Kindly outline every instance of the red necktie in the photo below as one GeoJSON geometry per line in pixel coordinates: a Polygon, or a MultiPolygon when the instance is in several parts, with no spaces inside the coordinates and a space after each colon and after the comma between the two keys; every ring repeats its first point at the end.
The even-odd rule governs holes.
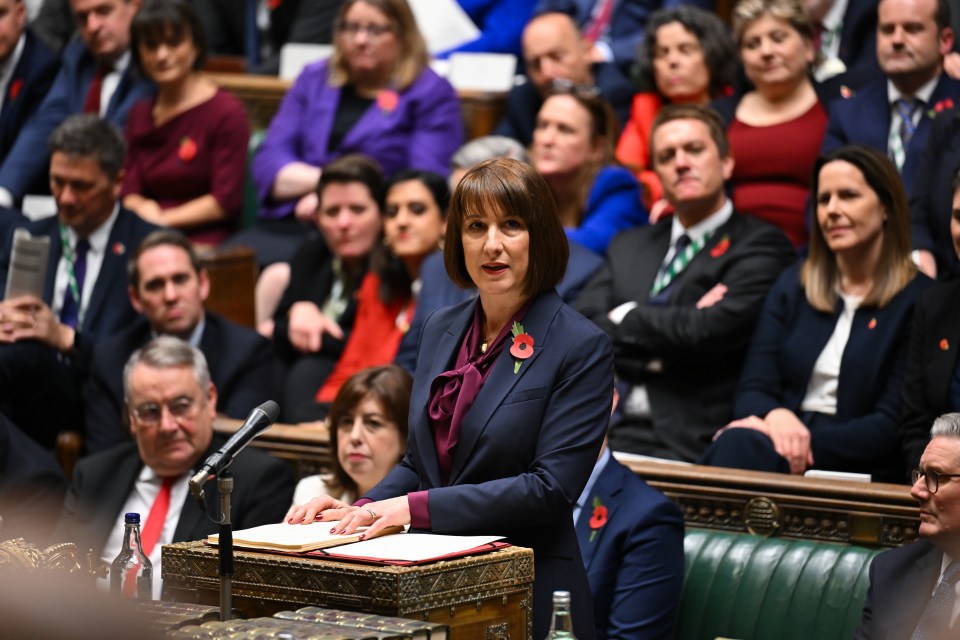
{"type": "Polygon", "coordinates": [[[104,77],[110,72],[109,66],[98,64],[86,97],[84,105],[83,112],[99,115],[101,102],[101,96],[104,77]]]}
{"type": "Polygon", "coordinates": [[[600,37],[609,24],[612,14],[614,0],[598,0],[601,4],[595,12],[592,20],[585,28],[583,34],[584,39],[590,42],[596,42],[600,37]]]}

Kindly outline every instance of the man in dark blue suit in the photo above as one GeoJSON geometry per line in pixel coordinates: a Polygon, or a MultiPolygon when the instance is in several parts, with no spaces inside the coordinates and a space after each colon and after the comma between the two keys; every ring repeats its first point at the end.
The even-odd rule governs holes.
{"type": "Polygon", "coordinates": [[[25,29],[26,14],[23,0],[0,0],[0,81],[0,158],[1,162],[12,147],[21,128],[29,117],[34,114],[47,94],[59,69],[60,58],[36,37],[30,29],[25,29]]]}
{"type": "Polygon", "coordinates": [[[254,408],[275,397],[274,353],[271,343],[251,329],[240,326],[220,316],[205,311],[204,304],[210,289],[209,277],[188,239],[178,231],[166,229],[152,233],[139,246],[130,262],[128,291],[132,305],[143,316],[119,333],[98,343],[94,351],[84,396],[87,452],[93,453],[130,440],[129,429],[123,424],[123,367],[130,355],[157,335],[173,335],[189,342],[203,353],[209,366],[212,381],[218,390],[218,409],[229,417],[243,419],[254,408]]]}
{"type": "Polygon", "coordinates": [[[648,485],[628,468],[612,457],[606,443],[574,510],[575,527],[593,598],[597,640],[620,638],[670,639],[674,637],[675,622],[684,576],[684,520],[676,504],[648,485]]]}
{"type": "Polygon", "coordinates": [[[135,102],[152,94],[154,90],[153,84],[139,77],[130,64],[130,24],[140,5],[140,0],[71,0],[71,7],[79,29],[80,39],[71,41],[64,50],[61,69],[44,101],[21,130],[13,146],[0,166],[0,205],[9,207],[19,203],[25,194],[43,188],[49,157],[42,151],[51,132],[70,114],[95,113],[122,128],[130,108],[135,102]]]}
{"type": "MultiPolygon", "coordinates": [[[[950,24],[950,10],[947,0],[881,0],[878,7],[877,46],[877,59],[884,77],[868,84],[851,98],[835,101],[831,107],[829,122],[822,146],[824,154],[844,144],[857,143],[867,144],[883,151],[895,162],[909,193],[936,113],[960,101],[960,82],[943,74],[943,58],[952,48],[954,37],[950,24]]],[[[933,255],[926,251],[921,260],[924,271],[929,273],[933,255]]]]}
{"type": "Polygon", "coordinates": [[[898,640],[904,638],[931,640],[945,640],[960,637],[960,599],[957,595],[957,586],[960,581],[960,413],[950,413],[937,418],[930,432],[932,438],[921,456],[919,470],[914,472],[911,494],[920,503],[919,541],[879,554],[870,566],[870,585],[859,626],[854,636],[856,640],[898,640]]]}
{"type": "Polygon", "coordinates": [[[50,250],[42,296],[22,295],[7,299],[5,290],[14,235],[12,231],[0,247],[0,292],[5,298],[0,305],[0,402],[11,419],[41,444],[51,447],[58,431],[82,427],[80,389],[92,345],[100,338],[117,332],[137,319],[125,292],[126,252],[156,228],[118,204],[123,179],[123,139],[116,127],[92,115],[71,116],[55,130],[49,141],[51,186],[58,211],[56,216],[23,225],[32,235],[49,238],[50,250]]]}

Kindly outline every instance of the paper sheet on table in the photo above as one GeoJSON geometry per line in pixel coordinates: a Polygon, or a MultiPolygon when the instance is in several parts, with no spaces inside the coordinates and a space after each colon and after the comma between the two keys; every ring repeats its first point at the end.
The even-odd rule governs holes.
{"type": "Polygon", "coordinates": [[[433,534],[407,533],[397,535],[385,536],[350,544],[345,544],[329,550],[339,557],[351,558],[373,558],[413,562],[421,561],[465,551],[503,539],[503,536],[460,536],[433,534]]]}
{"type": "Polygon", "coordinates": [[[480,36],[480,31],[455,0],[408,0],[419,28],[426,42],[428,50],[432,55],[475,40],[480,36]]]}
{"type": "MultiPolygon", "coordinates": [[[[340,526],[338,521],[312,523],[308,525],[281,523],[270,524],[236,531],[232,534],[234,547],[241,548],[269,550],[300,553],[331,546],[355,542],[368,527],[360,527],[354,534],[331,534],[330,529],[340,526]]],[[[219,534],[210,534],[207,539],[208,544],[218,544],[219,534]]],[[[403,531],[402,527],[387,528],[387,533],[397,533],[403,531]]],[[[385,535],[385,539],[393,536],[385,535]]]]}

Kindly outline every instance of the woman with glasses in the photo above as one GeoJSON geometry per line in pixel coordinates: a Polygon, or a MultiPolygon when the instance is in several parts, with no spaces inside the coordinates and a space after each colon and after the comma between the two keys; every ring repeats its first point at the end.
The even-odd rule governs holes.
{"type": "Polygon", "coordinates": [[[618,232],[647,223],[647,211],[642,203],[639,183],[630,171],[620,166],[613,157],[613,150],[617,132],[616,118],[610,106],[594,87],[585,87],[558,80],[553,85],[553,93],[544,102],[537,116],[530,155],[532,165],[546,181],[559,206],[560,217],[568,238],[603,256],[610,241],[618,232]]]}
{"type": "Polygon", "coordinates": [[[133,62],[158,87],[156,96],[133,105],[126,127],[127,152],[124,170],[123,204],[143,218],[158,225],[180,229],[195,243],[216,245],[236,228],[240,216],[246,168],[246,152],[250,135],[245,109],[237,98],[220,88],[200,71],[206,57],[205,36],[196,13],[188,0],[147,0],[134,17],[131,28],[133,62]]]}
{"type": "Polygon", "coordinates": [[[735,39],[746,75],[754,89],[719,102],[715,106],[728,123],[728,135],[732,154],[736,162],[731,180],[734,206],[738,211],[753,215],[782,229],[797,249],[808,242],[807,202],[810,191],[810,173],[819,153],[828,118],[816,91],[810,72],[817,54],[814,45],[814,27],[800,0],[741,0],[734,9],[732,19],[735,39]]]}
{"type": "Polygon", "coordinates": [[[900,482],[905,478],[898,431],[902,388],[914,302],[931,281],[917,270],[910,257],[910,217],[903,185],[892,162],[878,150],[862,146],[841,147],[817,161],[812,185],[817,209],[807,258],[783,273],[768,295],[747,355],[734,401],[734,415],[740,417],[723,428],[700,462],[712,465],[801,474],[810,468],[871,474],[874,480],[900,482]]]}
{"type": "MultiPolygon", "coordinates": [[[[333,57],[306,67],[287,93],[254,160],[252,174],[261,203],[262,234],[287,234],[287,249],[303,237],[303,229],[295,220],[310,221],[317,207],[316,186],[326,163],[347,153],[362,153],[378,161],[387,177],[402,169],[413,168],[448,175],[450,158],[463,141],[463,127],[458,98],[451,85],[428,68],[427,49],[406,0],[346,0],[336,20],[333,57]]],[[[271,249],[260,240],[252,241],[261,264],[285,258],[282,241],[271,249]]]]}
{"type": "Polygon", "coordinates": [[[651,205],[662,198],[662,190],[658,178],[649,166],[649,141],[654,120],[663,105],[674,103],[697,103],[706,105],[713,99],[727,94],[733,82],[736,62],[734,45],[727,25],[715,14],[690,5],[656,10],[649,18],[638,61],[641,91],[634,96],[628,121],[618,141],[616,151],[617,158],[633,171],[644,187],[646,202],[651,205]]]}

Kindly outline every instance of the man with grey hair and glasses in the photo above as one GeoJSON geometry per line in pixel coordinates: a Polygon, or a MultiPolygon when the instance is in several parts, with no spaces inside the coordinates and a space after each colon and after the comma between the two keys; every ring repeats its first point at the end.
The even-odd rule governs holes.
{"type": "Polygon", "coordinates": [[[863,612],[860,626],[855,635],[858,640],[877,639],[947,640],[960,637],[960,493],[960,413],[948,413],[936,419],[931,429],[931,439],[920,460],[919,469],[913,470],[911,495],[918,500],[920,508],[919,541],[884,553],[874,559],[870,569],[870,586],[863,612]]]}
{"type": "MultiPolygon", "coordinates": [[[[224,444],[224,439],[214,434],[213,425],[216,415],[217,392],[202,352],[176,337],[162,335],[132,354],[124,369],[124,395],[132,440],[78,461],[60,521],[57,539],[79,543],[81,549],[90,549],[108,563],[117,555],[122,545],[124,513],[141,513],[143,547],[156,568],[160,566],[160,551],[162,544],[201,539],[219,530],[216,522],[207,517],[219,518],[219,499],[214,482],[205,490],[205,514],[188,492],[188,480],[208,456],[224,444]]],[[[282,521],[292,499],[295,478],[289,465],[250,446],[236,457],[230,469],[235,480],[232,496],[232,521],[236,530],[282,521]]],[[[154,571],[154,598],[159,596],[159,571],[154,571]]]]}

